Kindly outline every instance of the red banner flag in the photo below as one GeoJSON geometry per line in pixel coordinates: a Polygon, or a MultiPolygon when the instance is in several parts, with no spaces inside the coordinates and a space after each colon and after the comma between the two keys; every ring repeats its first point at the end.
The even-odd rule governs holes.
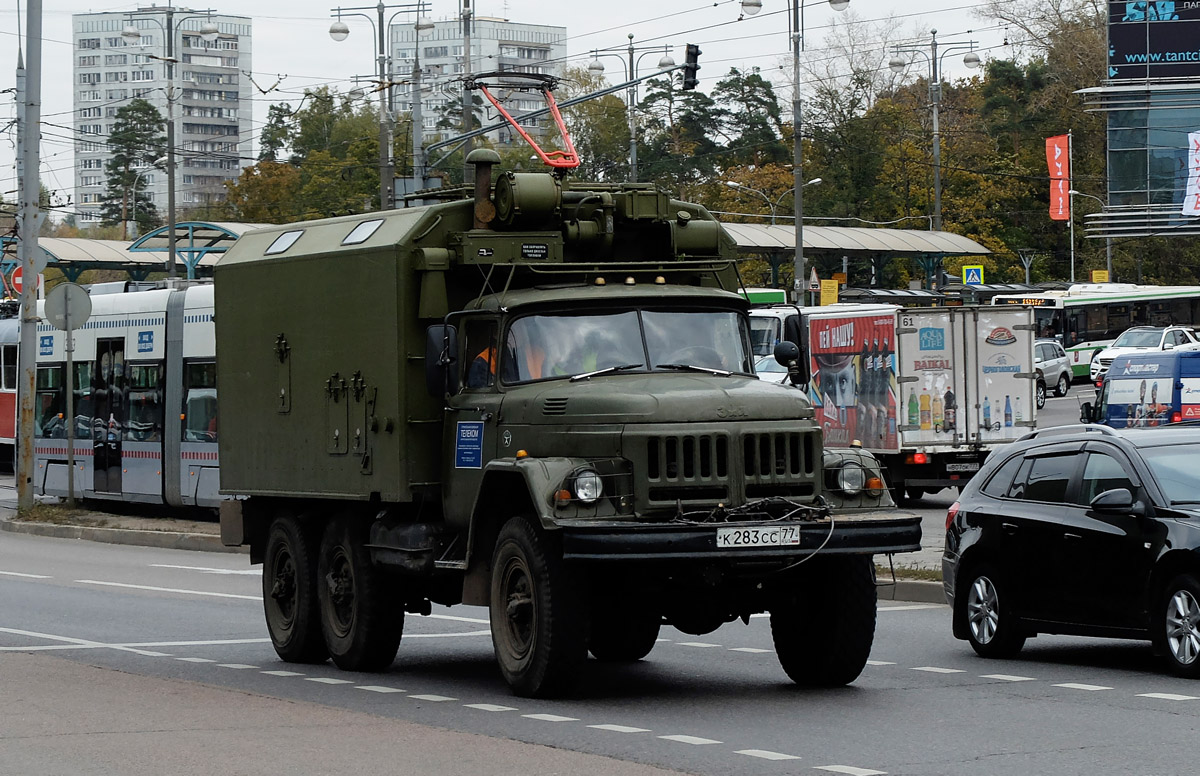
{"type": "Polygon", "coordinates": [[[1050,181],[1050,207],[1049,212],[1051,220],[1070,220],[1071,204],[1069,192],[1071,188],[1070,153],[1068,134],[1046,138],[1046,152],[1050,181]]]}

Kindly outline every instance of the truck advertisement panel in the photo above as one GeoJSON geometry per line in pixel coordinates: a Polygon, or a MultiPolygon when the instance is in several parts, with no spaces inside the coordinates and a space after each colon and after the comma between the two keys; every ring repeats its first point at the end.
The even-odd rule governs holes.
{"type": "Polygon", "coordinates": [[[1126,377],[1110,380],[1107,390],[1107,415],[1106,424],[1116,428],[1133,427],[1149,427],[1169,424],[1172,394],[1171,389],[1172,378],[1168,372],[1160,377],[1155,375],[1126,377]]]}
{"type": "Polygon", "coordinates": [[[955,331],[953,313],[947,309],[923,310],[906,310],[900,314],[900,325],[901,423],[902,444],[907,447],[919,446],[923,448],[938,444],[953,445],[962,435],[960,408],[964,383],[960,368],[961,358],[954,350],[961,345],[961,334],[955,331]]]}
{"type": "Polygon", "coordinates": [[[896,339],[894,314],[889,312],[850,316],[813,316],[808,323],[811,366],[810,397],[827,446],[847,446],[858,439],[865,448],[873,450],[894,450],[898,447],[895,361],[893,356],[896,339]]]}
{"type": "Polygon", "coordinates": [[[971,352],[967,353],[970,369],[979,376],[970,400],[979,404],[977,417],[978,439],[982,441],[1005,441],[1019,438],[1035,425],[1034,391],[1036,376],[1033,363],[1033,336],[1031,311],[999,308],[994,311],[984,308],[977,315],[977,320],[963,322],[968,331],[974,329],[973,336],[966,339],[971,352]]]}

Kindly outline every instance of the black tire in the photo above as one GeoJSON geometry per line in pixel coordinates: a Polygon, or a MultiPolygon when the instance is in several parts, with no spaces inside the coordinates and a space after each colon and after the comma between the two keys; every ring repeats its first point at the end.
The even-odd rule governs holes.
{"type": "Polygon", "coordinates": [[[1024,645],[1027,636],[1017,629],[1015,616],[1002,578],[992,567],[984,566],[966,575],[965,581],[955,597],[955,605],[959,610],[957,614],[965,625],[968,640],[976,653],[984,658],[1007,658],[1016,655],[1024,645]]]}
{"type": "Polygon", "coordinates": [[[1038,379],[1036,383],[1035,394],[1035,400],[1037,409],[1041,409],[1044,408],[1046,401],[1046,384],[1042,379],[1038,379]]]}
{"type": "Polygon", "coordinates": [[[921,499],[925,495],[926,491],[923,487],[910,487],[912,486],[906,488],[906,496],[909,501],[916,501],[921,499]]]}
{"type": "Polygon", "coordinates": [[[1067,395],[1069,391],[1071,382],[1070,378],[1065,374],[1061,374],[1055,388],[1055,395],[1059,397],[1063,397],[1067,395]]]}
{"type": "Polygon", "coordinates": [[[403,632],[404,612],[402,605],[382,574],[371,562],[366,545],[366,525],[364,521],[344,516],[328,524],[322,539],[318,572],[318,593],[324,642],[334,663],[345,671],[377,671],[387,668],[394,661],[403,632]]]}
{"type": "Polygon", "coordinates": [[[656,643],[660,630],[662,618],[659,614],[629,603],[623,605],[605,602],[599,602],[593,605],[587,646],[592,655],[598,660],[604,662],[632,662],[640,660],[650,653],[656,643]]]}
{"type": "Polygon", "coordinates": [[[316,581],[317,561],[312,539],[298,520],[290,517],[282,517],[274,520],[269,530],[264,554],[262,584],[265,619],[274,649],[283,661],[295,663],[323,663],[328,656],[321,630],[316,581]]]}
{"type": "Polygon", "coordinates": [[[1200,678],[1200,583],[1193,574],[1182,574],[1173,579],[1168,585],[1159,601],[1156,628],[1156,642],[1171,671],[1179,676],[1192,679],[1200,678]]]}
{"type": "Polygon", "coordinates": [[[550,697],[564,694],[574,687],[579,678],[586,660],[586,621],[576,587],[564,569],[560,554],[554,542],[547,542],[524,517],[514,517],[503,526],[498,536],[493,556],[490,598],[490,617],[493,646],[502,675],[515,694],[526,697],[550,697]]]}
{"type": "Polygon", "coordinates": [[[848,684],[859,676],[870,654],[875,630],[877,601],[873,561],[870,556],[844,556],[832,558],[815,558],[809,563],[815,566],[807,571],[802,593],[792,595],[770,607],[770,620],[773,639],[778,659],[786,674],[799,685],[832,687],[848,684]]]}

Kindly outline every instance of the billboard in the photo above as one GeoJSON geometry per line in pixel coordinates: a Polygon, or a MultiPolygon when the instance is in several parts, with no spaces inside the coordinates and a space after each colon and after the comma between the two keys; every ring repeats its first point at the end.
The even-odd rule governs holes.
{"type": "Polygon", "coordinates": [[[1187,78],[1200,76],[1200,3],[1193,0],[1163,1],[1114,2],[1110,0],[1108,32],[1109,48],[1108,79],[1187,78]]]}
{"type": "Polygon", "coordinates": [[[812,377],[808,390],[827,446],[844,447],[856,440],[871,449],[891,449],[897,446],[897,420],[895,363],[893,357],[896,340],[895,321],[892,314],[848,316],[809,319],[809,339],[812,377]]]}

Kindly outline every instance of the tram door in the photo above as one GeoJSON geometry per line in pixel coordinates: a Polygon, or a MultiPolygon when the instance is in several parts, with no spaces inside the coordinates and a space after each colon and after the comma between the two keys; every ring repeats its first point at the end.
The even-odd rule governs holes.
{"type": "Polygon", "coordinates": [[[122,489],[121,469],[122,463],[121,441],[124,425],[124,338],[97,340],[93,402],[92,436],[94,456],[93,488],[96,493],[120,493],[122,489]]]}

